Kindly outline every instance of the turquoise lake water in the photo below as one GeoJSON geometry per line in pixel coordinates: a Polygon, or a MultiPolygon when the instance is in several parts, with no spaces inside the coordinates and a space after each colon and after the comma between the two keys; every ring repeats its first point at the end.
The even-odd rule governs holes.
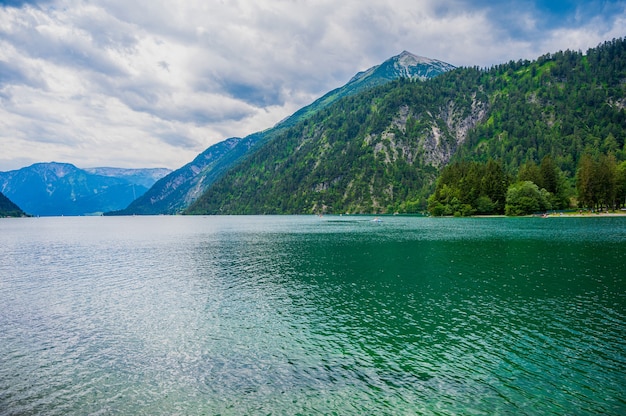
{"type": "Polygon", "coordinates": [[[0,415],[171,415],[414,414],[437,415],[475,414],[532,415],[626,414],[626,218],[495,218],[439,219],[411,217],[383,217],[383,223],[373,223],[370,217],[258,216],[196,217],[87,217],[0,219],[0,415]]]}

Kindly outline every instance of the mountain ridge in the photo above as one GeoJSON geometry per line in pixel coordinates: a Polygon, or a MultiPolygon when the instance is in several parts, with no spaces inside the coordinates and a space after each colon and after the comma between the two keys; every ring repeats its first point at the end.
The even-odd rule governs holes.
{"type": "Polygon", "coordinates": [[[170,170],[164,168],[140,169],[108,168],[95,168],[81,169],[70,163],[50,162],[41,162],[15,170],[0,173],[0,191],[25,211],[32,215],[48,216],[67,215],[95,215],[125,206],[139,195],[143,194],[154,182],[154,178],[170,170]],[[90,172],[107,173],[102,175],[90,172]]]}
{"type": "Polygon", "coordinates": [[[304,117],[332,104],[339,99],[347,96],[356,94],[366,89],[378,86],[399,78],[426,80],[456,68],[455,66],[439,60],[418,56],[405,50],[401,53],[390,58],[378,65],[357,73],[344,85],[330,91],[312,103],[295,112],[292,116],[288,117],[281,123],[285,126],[291,126],[299,121],[304,117]]]}
{"type": "Polygon", "coordinates": [[[425,58],[404,51],[400,54],[392,57],[380,64],[358,73],[346,84],[327,93],[270,128],[242,138],[227,139],[232,146],[228,151],[224,151],[224,141],[211,146],[199,155],[193,161],[174,171],[158,182],[147,192],[122,210],[107,213],[106,215],[130,215],[175,214],[183,211],[226,172],[262,145],[271,140],[283,131],[341,99],[392,81],[401,77],[422,80],[434,77],[455,68],[453,65],[435,59],[425,58]],[[190,171],[190,165],[196,166],[196,172],[190,171]],[[211,157],[205,157],[206,154],[211,154],[211,157]]]}
{"type": "Polygon", "coordinates": [[[346,85],[359,81],[369,74],[378,71],[389,72],[387,67],[392,66],[403,78],[424,80],[432,77],[433,73],[439,74],[457,68],[452,65],[439,60],[416,55],[404,50],[399,54],[387,60],[381,64],[364,71],[357,73],[346,85]]]}
{"type": "Polygon", "coordinates": [[[426,209],[428,197],[442,168],[454,160],[499,161],[508,175],[515,175],[522,165],[539,162],[550,155],[572,190],[579,159],[583,153],[603,152],[619,161],[626,160],[626,109],[621,103],[626,102],[626,42],[620,38],[583,52],[568,51],[545,55],[534,61],[513,61],[487,69],[458,68],[422,83],[400,79],[340,100],[279,134],[214,184],[184,213],[193,214],[254,214],[375,213],[414,212],[426,209]]]}

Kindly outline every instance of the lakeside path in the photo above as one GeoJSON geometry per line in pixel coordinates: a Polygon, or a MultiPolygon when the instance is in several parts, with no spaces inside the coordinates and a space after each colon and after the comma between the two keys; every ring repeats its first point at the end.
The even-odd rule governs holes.
{"type": "Polygon", "coordinates": [[[626,212],[617,212],[599,213],[583,212],[581,213],[557,213],[547,214],[546,217],[574,217],[578,218],[585,217],[595,218],[604,217],[626,217],[626,212]]]}
{"type": "MultiPolygon", "coordinates": [[[[553,213],[541,214],[543,215],[538,214],[523,216],[521,217],[536,218],[540,217],[547,218],[585,218],[618,217],[626,217],[626,211],[621,212],[598,213],[584,212],[581,213],[577,212],[553,213]]],[[[472,218],[507,218],[507,215],[473,215],[472,218]]]]}

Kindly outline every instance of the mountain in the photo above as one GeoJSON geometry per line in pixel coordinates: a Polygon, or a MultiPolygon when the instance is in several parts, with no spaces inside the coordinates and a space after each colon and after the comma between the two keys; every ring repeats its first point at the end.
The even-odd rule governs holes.
{"type": "Polygon", "coordinates": [[[106,215],[140,215],[163,214],[174,214],[181,211],[202,194],[206,187],[247,152],[254,143],[258,140],[259,136],[251,135],[244,139],[238,138],[231,138],[210,147],[196,157],[193,161],[161,178],[144,194],[131,202],[126,208],[116,211],[106,213],[106,215]]]}
{"type": "Polygon", "coordinates": [[[232,138],[212,146],[196,157],[192,162],[173,172],[155,184],[146,194],[134,201],[127,208],[108,214],[115,215],[175,214],[182,211],[192,203],[210,186],[226,172],[264,143],[270,141],[285,130],[306,119],[341,99],[389,82],[396,79],[403,78],[414,80],[426,80],[453,69],[455,67],[442,61],[417,56],[405,51],[382,63],[356,75],[345,85],[326,94],[311,104],[303,108],[270,129],[250,135],[244,138],[232,138]]]}
{"type": "Polygon", "coordinates": [[[39,163],[17,170],[6,172],[0,172],[0,191],[30,214],[44,216],[69,215],[91,215],[122,208],[147,190],[159,176],[170,171],[162,169],[134,169],[96,168],[84,170],[70,164],[53,162],[51,163],[39,163]]]}
{"type": "Polygon", "coordinates": [[[5,217],[20,217],[27,215],[14,203],[4,195],[0,192],[0,218],[5,217]]]}
{"type": "Polygon", "coordinates": [[[102,176],[124,179],[128,182],[133,184],[142,186],[149,189],[153,184],[171,172],[171,170],[166,168],[148,168],[132,169],[108,167],[96,167],[94,168],[83,168],[83,170],[91,174],[102,176]]]}
{"type": "MultiPolygon", "coordinates": [[[[492,159],[499,162],[507,175],[516,175],[520,167],[530,162],[538,164],[546,156],[551,156],[566,184],[573,185],[581,155],[599,153],[608,155],[618,162],[626,160],[626,42],[620,38],[589,50],[585,53],[568,51],[545,55],[534,61],[513,61],[487,69],[459,68],[422,82],[399,79],[339,100],[280,132],[216,182],[187,209],[187,214],[251,214],[374,213],[412,212],[424,209],[441,170],[452,161],[469,160],[484,162],[492,159]]],[[[444,193],[443,198],[455,198],[444,193]]]]}
{"type": "Polygon", "coordinates": [[[418,56],[404,50],[402,53],[387,60],[381,64],[364,71],[358,73],[345,85],[329,92],[311,104],[299,110],[291,116],[281,122],[281,126],[291,126],[342,98],[353,95],[366,90],[400,78],[424,81],[435,77],[448,71],[455,69],[453,65],[434,59],[418,56]]]}

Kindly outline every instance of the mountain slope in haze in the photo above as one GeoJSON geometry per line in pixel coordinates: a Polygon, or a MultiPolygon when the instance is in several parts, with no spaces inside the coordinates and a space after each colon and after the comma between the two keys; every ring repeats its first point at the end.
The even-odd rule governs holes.
{"type": "Polygon", "coordinates": [[[415,80],[426,80],[455,68],[453,66],[441,61],[420,57],[405,51],[381,64],[355,75],[347,84],[328,93],[311,104],[303,108],[270,129],[250,135],[242,139],[232,138],[211,146],[190,163],[175,171],[155,184],[146,194],[131,203],[127,208],[108,214],[117,215],[175,214],[182,211],[197,199],[203,192],[226,172],[264,143],[271,140],[283,131],[299,122],[308,118],[342,98],[351,96],[366,90],[389,82],[395,79],[403,78],[415,80]]]}
{"type": "Polygon", "coordinates": [[[0,191],[0,218],[5,217],[21,217],[27,215],[19,207],[3,194],[0,191]]]}
{"type": "Polygon", "coordinates": [[[144,171],[135,169],[97,168],[89,169],[93,172],[107,173],[105,175],[97,174],[78,168],[72,164],[51,162],[53,163],[39,163],[17,170],[0,173],[0,191],[31,215],[48,216],[96,214],[121,208],[145,192],[154,181],[149,178],[165,174],[168,170],[161,169],[148,169],[144,171]]]}
{"type": "Polygon", "coordinates": [[[196,157],[193,161],[161,178],[144,194],[131,202],[128,206],[120,210],[106,213],[106,215],[140,215],[163,214],[174,214],[181,211],[197,198],[206,188],[208,183],[212,183],[216,177],[229,167],[244,154],[245,154],[258,138],[252,135],[244,139],[238,138],[231,138],[210,147],[196,157]]]}
{"type": "Polygon", "coordinates": [[[96,167],[94,168],[83,168],[84,171],[96,175],[123,179],[130,183],[142,186],[149,189],[153,184],[171,172],[171,170],[166,168],[141,168],[137,169],[127,168],[103,167],[96,167]]]}
{"type": "Polygon", "coordinates": [[[499,160],[508,174],[515,175],[520,166],[529,161],[537,163],[549,154],[570,184],[574,181],[578,161],[584,152],[601,152],[622,161],[626,159],[626,41],[619,39],[589,50],[586,54],[568,51],[545,55],[534,61],[511,62],[485,70],[474,68],[459,68],[424,82],[416,82],[400,79],[340,100],[277,135],[208,189],[185,213],[192,214],[271,214],[415,212],[426,207],[426,200],[441,169],[453,160],[499,160]]]}

